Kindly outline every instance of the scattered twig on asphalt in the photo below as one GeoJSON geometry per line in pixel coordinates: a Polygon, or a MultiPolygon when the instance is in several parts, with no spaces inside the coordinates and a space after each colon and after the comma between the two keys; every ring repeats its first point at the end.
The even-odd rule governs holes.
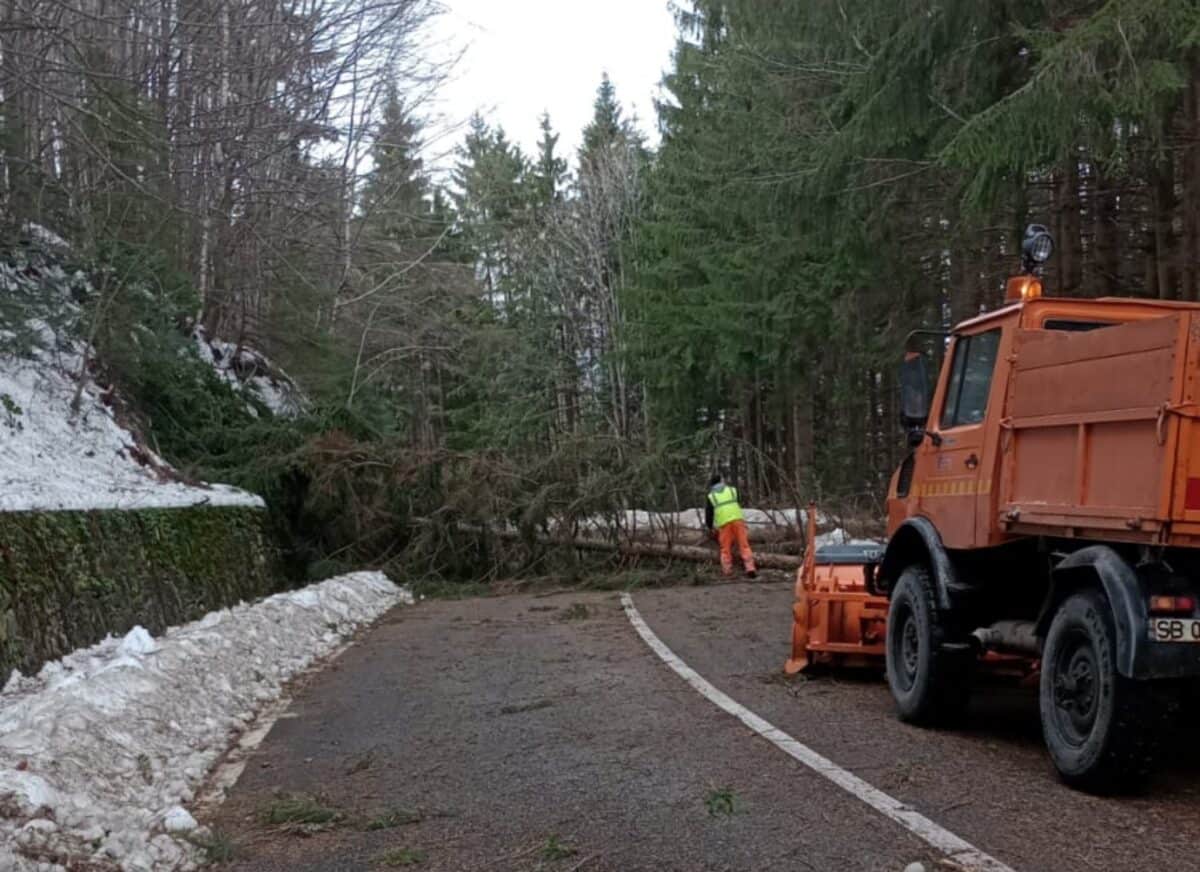
{"type": "Polygon", "coordinates": [[[969,872],[969,867],[966,866],[950,858],[942,858],[936,861],[937,865],[952,870],[955,872],[969,872]]]}
{"type": "Polygon", "coordinates": [[[938,814],[944,814],[950,811],[956,810],[971,804],[975,801],[972,799],[967,799],[956,803],[951,804],[940,809],[938,814]]]}
{"type": "Polygon", "coordinates": [[[569,869],[566,872],[576,872],[584,866],[584,865],[601,856],[599,852],[592,854],[585,857],[569,869]]]}
{"type": "Polygon", "coordinates": [[[542,848],[542,844],[538,843],[509,855],[508,859],[513,860],[517,860],[531,855],[542,848]]]}
{"type": "Polygon", "coordinates": [[[421,771],[417,777],[422,778],[431,774],[444,767],[445,761],[440,761],[421,771]]]}

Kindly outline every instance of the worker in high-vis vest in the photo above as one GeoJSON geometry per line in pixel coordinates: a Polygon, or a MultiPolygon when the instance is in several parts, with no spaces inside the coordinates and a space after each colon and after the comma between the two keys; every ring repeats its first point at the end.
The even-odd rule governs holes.
{"type": "Polygon", "coordinates": [[[706,525],[710,532],[715,529],[720,548],[720,560],[724,576],[731,576],[733,571],[733,547],[736,542],[744,568],[750,578],[755,578],[757,574],[743,513],[739,503],[737,489],[725,482],[722,476],[716,474],[710,481],[706,507],[706,525]]]}

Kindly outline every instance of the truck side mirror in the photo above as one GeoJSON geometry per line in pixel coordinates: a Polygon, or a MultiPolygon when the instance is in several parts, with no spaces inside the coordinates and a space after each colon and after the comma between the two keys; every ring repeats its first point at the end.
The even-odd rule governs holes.
{"type": "Polygon", "coordinates": [[[906,352],[899,374],[901,398],[901,418],[904,425],[910,429],[923,428],[927,421],[930,409],[930,389],[925,356],[918,352],[906,352]]]}

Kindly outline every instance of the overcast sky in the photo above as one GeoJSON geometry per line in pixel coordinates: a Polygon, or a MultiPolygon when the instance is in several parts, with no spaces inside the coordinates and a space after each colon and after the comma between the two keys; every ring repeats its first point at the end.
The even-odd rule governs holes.
{"type": "Polygon", "coordinates": [[[447,11],[433,27],[447,51],[458,45],[466,51],[448,83],[442,88],[437,107],[448,125],[457,125],[451,142],[431,142],[432,157],[461,140],[461,125],[477,109],[530,152],[539,138],[538,117],[546,110],[560,135],[560,149],[573,157],[581,130],[590,118],[595,92],[603,72],[608,71],[627,116],[636,111],[642,130],[656,142],[653,100],[675,41],[675,25],[666,0],[442,0],[447,11]]]}

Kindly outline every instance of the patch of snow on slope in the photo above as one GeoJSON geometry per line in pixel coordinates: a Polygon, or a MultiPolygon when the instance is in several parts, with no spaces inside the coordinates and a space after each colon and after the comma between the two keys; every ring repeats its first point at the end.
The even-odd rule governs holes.
{"type": "Polygon", "coordinates": [[[60,236],[42,225],[33,222],[25,224],[25,231],[35,242],[45,247],[65,251],[71,251],[71,245],[60,236]]]}
{"type": "Polygon", "coordinates": [[[398,603],[412,603],[411,595],[379,573],[354,573],[256,603],[212,613],[199,621],[170,629],[157,640],[140,628],[46,665],[35,678],[14,674],[0,696],[0,869],[15,872],[77,868],[164,872],[197,868],[200,853],[185,839],[197,826],[183,806],[191,801],[209,769],[264,705],[280,696],[284,683],[338,647],[343,637],[398,603]]]}
{"type": "Polygon", "coordinates": [[[304,411],[308,404],[307,399],[289,376],[260,353],[252,349],[209,337],[203,328],[199,326],[192,335],[201,359],[213,367],[219,377],[230,385],[235,391],[248,393],[259,401],[273,414],[280,417],[295,417],[304,411]]]}
{"type": "Polygon", "coordinates": [[[0,511],[59,509],[65,510],[154,508],[207,504],[221,506],[262,506],[261,498],[226,485],[189,485],[173,479],[169,465],[139,443],[115,418],[103,391],[88,377],[81,394],[78,412],[72,410],[80,355],[72,350],[53,354],[41,350],[32,358],[0,358],[0,511]]]}
{"type": "MultiPolygon", "coordinates": [[[[38,250],[17,250],[0,259],[0,398],[0,511],[119,509],[186,506],[199,504],[261,506],[259,497],[225,485],[182,484],[177,473],[138,440],[113,414],[114,398],[86,373],[77,408],[73,407],[86,344],[74,338],[82,332],[80,301],[96,293],[82,271],[67,272],[54,256],[38,250]]],[[[42,242],[67,247],[65,241],[32,224],[28,230],[42,242]]]]}

